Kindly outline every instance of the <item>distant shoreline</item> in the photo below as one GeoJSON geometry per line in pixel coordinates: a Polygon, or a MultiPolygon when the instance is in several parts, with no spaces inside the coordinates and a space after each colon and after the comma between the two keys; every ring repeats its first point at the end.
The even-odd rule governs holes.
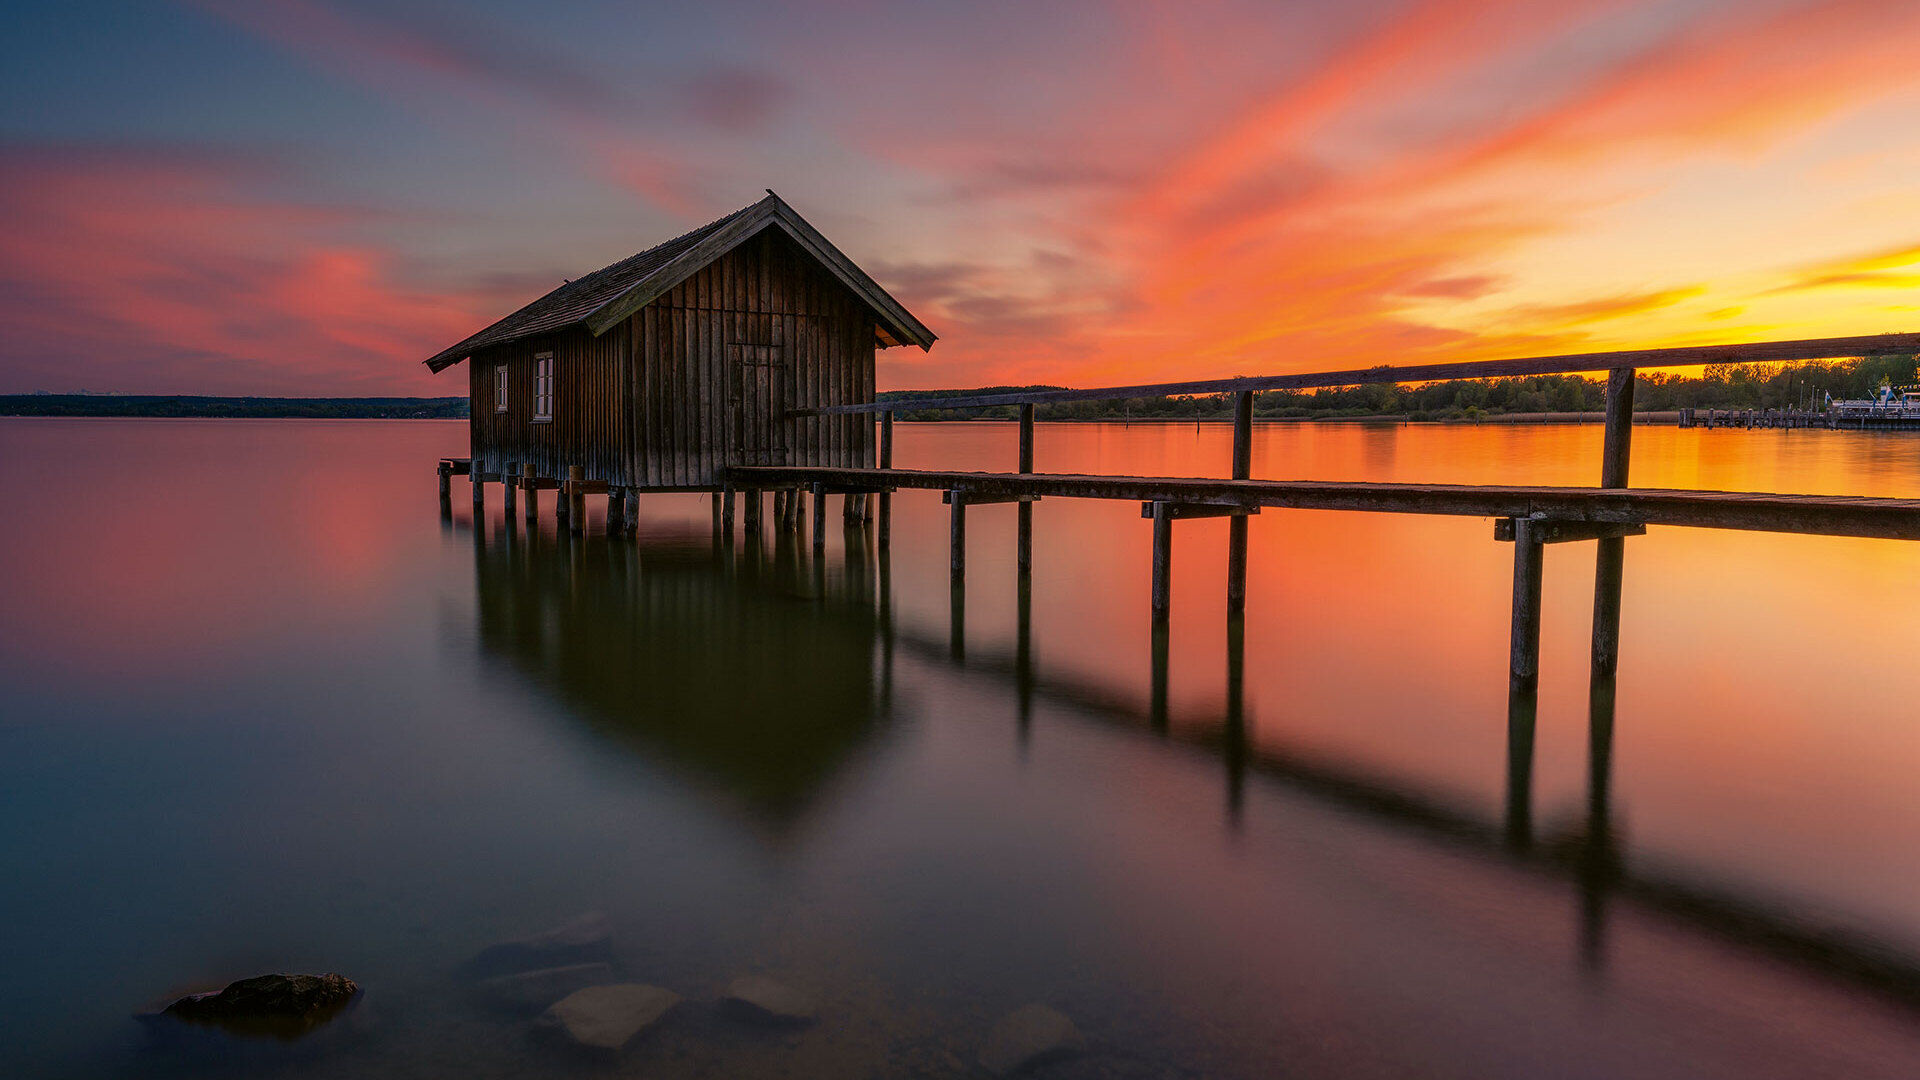
{"type": "Polygon", "coordinates": [[[426,398],[292,398],[156,395],[31,394],[27,395],[0,395],[0,417],[138,418],[331,419],[467,419],[469,412],[466,396],[426,398]]]}

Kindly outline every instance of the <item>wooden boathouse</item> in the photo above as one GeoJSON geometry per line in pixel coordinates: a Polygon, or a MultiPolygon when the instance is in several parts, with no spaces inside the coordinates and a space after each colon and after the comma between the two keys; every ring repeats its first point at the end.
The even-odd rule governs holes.
{"type": "Polygon", "coordinates": [[[714,491],[729,465],[872,466],[874,461],[873,425],[862,416],[821,414],[817,410],[874,400],[876,349],[900,345],[931,347],[936,335],[772,191],[757,203],[561,286],[425,361],[436,374],[467,361],[471,412],[471,459],[443,464],[442,475],[470,473],[478,502],[484,481],[508,479],[507,497],[572,482],[571,492],[608,492],[614,505],[641,491],[714,491]]]}

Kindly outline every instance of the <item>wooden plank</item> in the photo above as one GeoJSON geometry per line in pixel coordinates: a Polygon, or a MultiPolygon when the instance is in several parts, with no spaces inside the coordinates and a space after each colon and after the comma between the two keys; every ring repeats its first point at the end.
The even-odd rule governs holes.
{"type": "Polygon", "coordinates": [[[822,410],[829,414],[924,409],[952,409],[1021,404],[1267,390],[1320,388],[1389,383],[1411,383],[1461,379],[1585,373],[1624,368],[1692,367],[1713,364],[1793,361],[1920,352],[1920,332],[1850,337],[1634,350],[1351,370],[1079,389],[1002,393],[962,397],[910,398],[835,406],[822,410]]]}
{"type": "Polygon", "coordinates": [[[1490,517],[1542,516],[1563,521],[1592,521],[1920,540],[1920,500],[1861,497],[1651,489],[1605,489],[1570,487],[1391,484],[1335,481],[1233,480],[1039,473],[1031,475],[912,470],[762,467],[729,469],[730,478],[743,486],[822,482],[850,486],[961,490],[970,496],[1002,494],[1147,501],[1227,503],[1243,506],[1490,517]]]}
{"type": "Polygon", "coordinates": [[[1260,513],[1260,508],[1226,504],[1190,503],[1164,503],[1142,502],[1141,517],[1149,519],[1155,517],[1157,507],[1165,506],[1168,517],[1181,520],[1222,517],[1243,518],[1260,513]]]}

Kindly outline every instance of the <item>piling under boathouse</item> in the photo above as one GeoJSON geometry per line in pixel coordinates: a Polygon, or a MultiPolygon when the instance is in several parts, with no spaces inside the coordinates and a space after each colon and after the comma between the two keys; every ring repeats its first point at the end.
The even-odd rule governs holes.
{"type": "Polygon", "coordinates": [[[477,499],[484,480],[512,479],[506,497],[574,481],[578,488],[619,497],[643,491],[712,491],[721,488],[724,468],[743,465],[873,466],[874,430],[870,417],[814,411],[875,400],[875,351],[900,344],[930,348],[936,335],[772,191],[756,203],[560,287],[425,361],[436,374],[467,361],[471,410],[471,472],[477,499]]]}

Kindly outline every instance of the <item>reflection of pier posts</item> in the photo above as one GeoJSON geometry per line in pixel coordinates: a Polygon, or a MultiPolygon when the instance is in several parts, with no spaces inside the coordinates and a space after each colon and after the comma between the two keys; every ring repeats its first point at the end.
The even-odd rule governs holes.
{"type": "Polygon", "coordinates": [[[1581,898],[1581,950],[1584,963],[1597,969],[1604,960],[1606,902],[1618,862],[1610,808],[1610,786],[1616,686],[1612,672],[1603,675],[1596,671],[1589,685],[1588,811],[1578,870],[1581,898]]]}
{"type": "Polygon", "coordinates": [[[1514,566],[1510,646],[1510,671],[1508,713],[1508,774],[1506,828],[1508,843],[1518,849],[1531,846],[1531,785],[1536,720],[1543,560],[1544,547],[1537,532],[1541,523],[1529,518],[1513,519],[1514,566]]]}
{"type": "Polygon", "coordinates": [[[1170,635],[1168,625],[1164,622],[1155,622],[1151,634],[1151,681],[1149,721],[1153,730],[1164,734],[1170,729],[1169,702],[1169,683],[1170,635]]]}
{"type": "MultiPolygon", "coordinates": [[[[1222,731],[1223,755],[1227,770],[1228,821],[1237,828],[1241,822],[1244,798],[1244,785],[1248,754],[1248,734],[1245,719],[1244,684],[1244,619],[1236,615],[1229,617],[1227,625],[1226,654],[1227,663],[1226,710],[1222,731]]],[[[1237,517],[1231,520],[1244,523],[1245,517],[1237,517]]]]}
{"type": "MultiPolygon", "coordinates": [[[[1031,614],[1032,584],[1030,572],[1017,574],[1015,671],[1019,727],[1023,745],[1029,732],[1035,679],[1033,670],[1031,636],[1031,614]]],[[[1031,504],[1022,503],[1023,509],[1031,504]]]]}

